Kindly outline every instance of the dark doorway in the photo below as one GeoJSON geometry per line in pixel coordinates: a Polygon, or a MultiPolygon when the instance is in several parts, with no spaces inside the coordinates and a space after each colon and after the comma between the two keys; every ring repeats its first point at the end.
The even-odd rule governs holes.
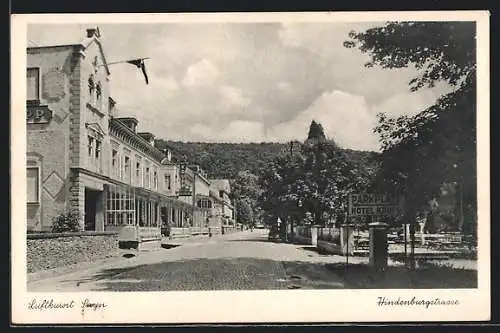
{"type": "Polygon", "coordinates": [[[97,203],[98,197],[101,192],[95,190],[85,189],[85,231],[96,231],[96,223],[97,203]]]}

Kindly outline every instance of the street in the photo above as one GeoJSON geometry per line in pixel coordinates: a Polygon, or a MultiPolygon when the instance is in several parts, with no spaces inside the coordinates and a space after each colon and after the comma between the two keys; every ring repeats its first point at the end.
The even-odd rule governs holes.
{"type": "Polygon", "coordinates": [[[326,289],[345,288],[344,281],[337,275],[326,268],[325,264],[343,262],[343,258],[336,256],[323,256],[312,250],[310,246],[297,244],[275,243],[267,240],[268,230],[257,229],[252,232],[247,231],[210,238],[191,239],[177,244],[172,241],[164,241],[163,248],[149,252],[124,251],[121,257],[111,262],[92,265],[60,275],[39,279],[28,279],[28,291],[128,291],[215,290],[299,289],[326,289]]]}

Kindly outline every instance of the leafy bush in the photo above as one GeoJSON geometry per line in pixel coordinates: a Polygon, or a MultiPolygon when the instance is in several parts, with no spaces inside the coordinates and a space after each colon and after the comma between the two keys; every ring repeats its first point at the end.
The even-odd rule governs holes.
{"type": "Polygon", "coordinates": [[[54,218],[52,222],[52,232],[76,232],[81,231],[80,218],[79,212],[76,210],[66,211],[61,213],[54,218]]]}

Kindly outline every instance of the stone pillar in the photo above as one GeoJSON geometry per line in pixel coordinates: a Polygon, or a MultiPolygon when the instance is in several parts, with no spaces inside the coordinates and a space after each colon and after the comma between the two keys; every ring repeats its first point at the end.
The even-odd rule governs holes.
{"type": "Polygon", "coordinates": [[[421,241],[421,245],[424,246],[426,244],[425,237],[424,228],[425,226],[425,222],[419,222],[420,230],[421,241]]]}
{"type": "Polygon", "coordinates": [[[312,246],[317,246],[318,234],[319,230],[319,226],[311,226],[311,242],[312,246]]]}
{"type": "Polygon", "coordinates": [[[355,225],[353,224],[343,224],[340,228],[340,238],[341,254],[344,255],[352,255],[354,251],[354,231],[355,225]]]}
{"type": "Polygon", "coordinates": [[[369,260],[370,266],[374,269],[379,272],[385,271],[387,267],[388,255],[387,230],[388,224],[380,222],[369,223],[370,232],[370,253],[369,260]]]}
{"type": "Polygon", "coordinates": [[[104,231],[105,229],[105,224],[106,198],[106,190],[103,190],[98,196],[98,198],[96,204],[96,213],[95,230],[98,231],[104,231]]]}

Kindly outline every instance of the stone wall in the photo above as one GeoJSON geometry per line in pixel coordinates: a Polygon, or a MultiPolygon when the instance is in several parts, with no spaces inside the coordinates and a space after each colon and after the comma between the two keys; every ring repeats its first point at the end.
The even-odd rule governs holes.
{"type": "Polygon", "coordinates": [[[50,269],[58,267],[78,264],[80,263],[91,262],[95,260],[113,256],[118,254],[118,234],[86,235],[79,234],[61,237],[54,237],[50,234],[41,237],[28,235],[27,244],[27,273],[50,269]]]}

